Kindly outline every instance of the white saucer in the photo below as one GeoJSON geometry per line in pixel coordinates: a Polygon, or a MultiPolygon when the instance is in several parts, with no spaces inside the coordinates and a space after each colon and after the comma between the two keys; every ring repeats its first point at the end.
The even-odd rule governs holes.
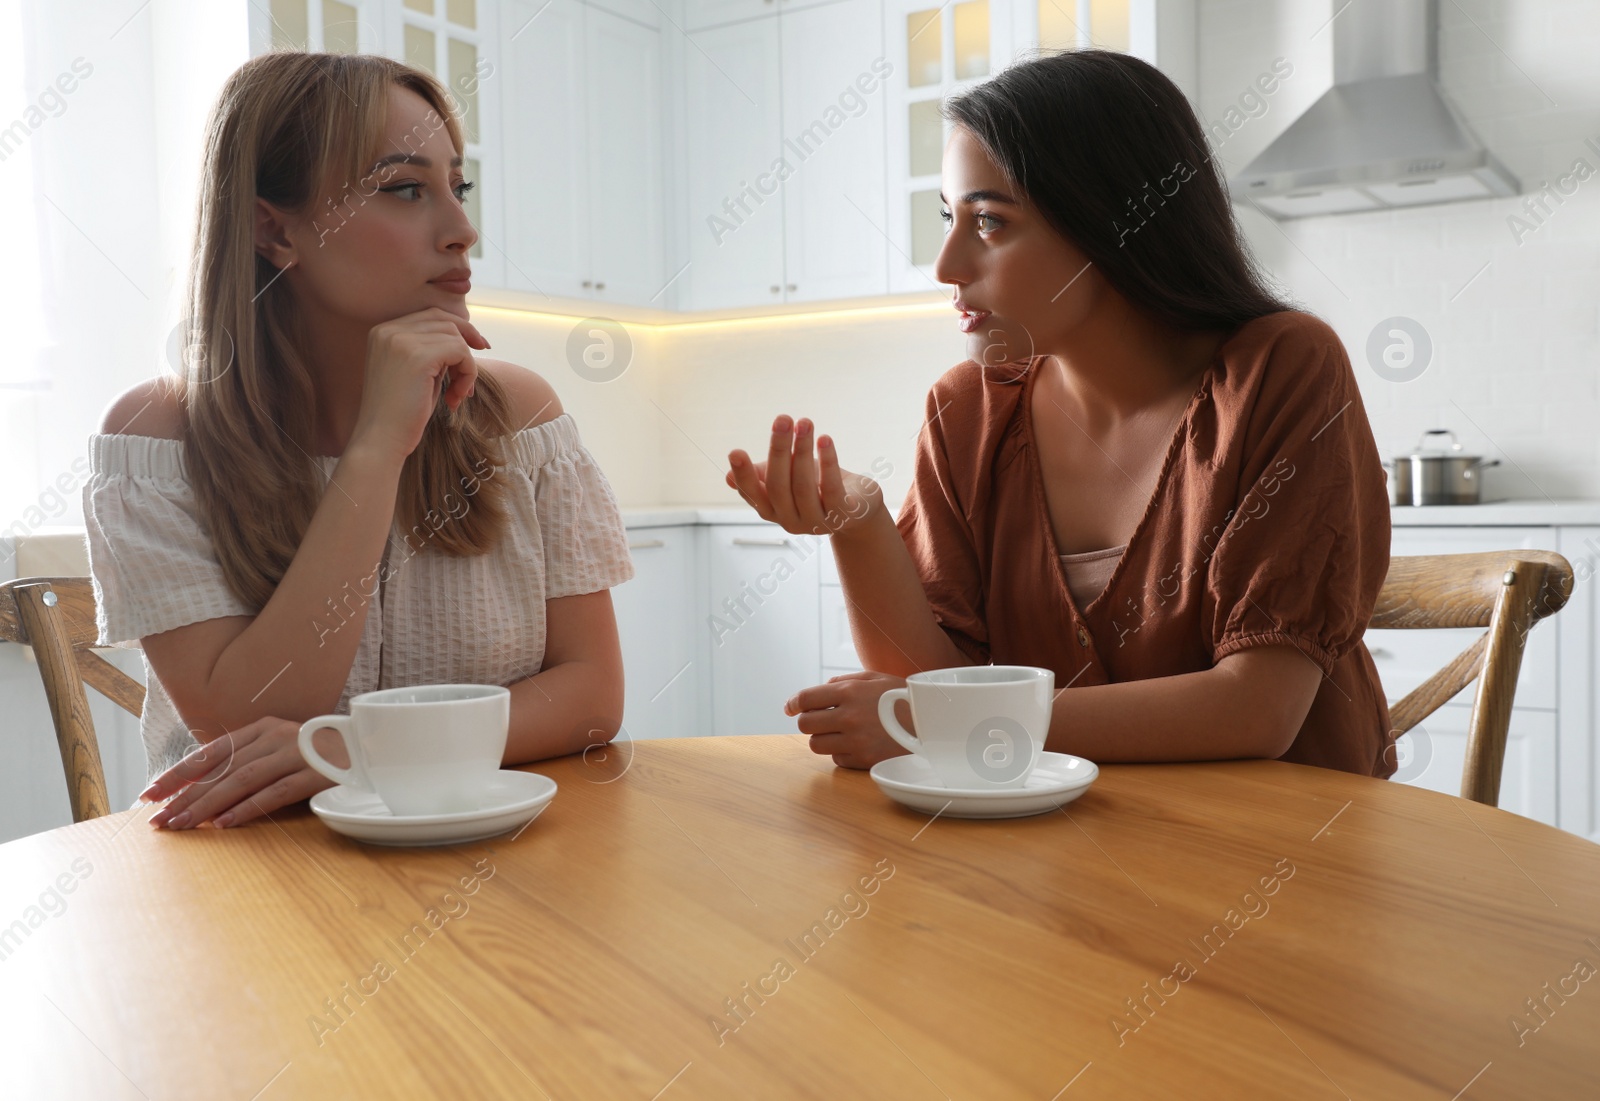
{"type": "Polygon", "coordinates": [[[888,758],[872,766],[870,775],[887,796],[913,809],[946,817],[969,818],[1006,818],[1026,816],[1051,811],[1081,796],[1098,776],[1096,764],[1073,755],[1044,751],[1023,787],[1007,789],[953,789],[945,787],[922,756],[911,754],[888,758]]]}
{"type": "Polygon", "coordinates": [[[498,771],[485,790],[480,810],[432,815],[394,815],[377,795],[340,785],[316,793],[310,800],[310,809],[334,831],[368,843],[392,846],[421,846],[455,844],[494,837],[525,825],[540,813],[556,794],[558,784],[544,775],[508,769],[498,771]]]}

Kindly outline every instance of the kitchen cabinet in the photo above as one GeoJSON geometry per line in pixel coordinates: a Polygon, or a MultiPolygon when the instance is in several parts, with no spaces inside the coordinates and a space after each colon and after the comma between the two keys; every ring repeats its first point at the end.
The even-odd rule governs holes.
{"type": "Polygon", "coordinates": [[[676,283],[680,306],[691,309],[758,305],[783,302],[783,217],[779,31],[776,19],[760,19],[690,33],[690,48],[684,52],[685,140],[686,267],[676,283]]]}
{"type": "Polygon", "coordinates": [[[920,292],[943,289],[933,276],[933,266],[944,237],[939,201],[942,152],[951,127],[939,113],[941,101],[978,83],[1004,67],[1012,58],[1012,4],[987,0],[960,0],[942,5],[924,0],[884,0],[882,33],[896,70],[886,88],[887,234],[890,243],[889,284],[890,292],[920,292]]]}
{"type": "Polygon", "coordinates": [[[938,205],[939,164],[948,127],[939,115],[940,100],[991,76],[1029,47],[1102,43],[1156,62],[1193,95],[1194,0],[817,0],[684,0],[679,23],[652,0],[478,0],[473,6],[416,0],[275,0],[270,9],[252,4],[251,47],[378,51],[429,68],[462,103],[467,130],[466,175],[480,184],[466,202],[481,237],[472,250],[477,285],[536,296],[691,311],[838,300],[940,289],[931,271],[943,234],[938,205]]]}
{"type": "Polygon", "coordinates": [[[882,55],[879,0],[844,0],[809,6],[778,0],[763,17],[692,32],[684,60],[687,143],[683,189],[687,204],[687,266],[679,283],[679,305],[691,310],[880,295],[887,290],[888,245],[885,236],[883,81],[891,66],[882,55]]]}
{"type": "Polygon", "coordinates": [[[882,50],[880,0],[848,0],[807,8],[790,8],[791,0],[781,0],[785,7],[779,18],[782,60],[783,154],[794,170],[784,184],[784,300],[816,301],[887,293],[889,245],[883,230],[886,220],[884,83],[893,70],[882,50]]]}
{"type": "Polygon", "coordinates": [[[710,611],[707,620],[711,635],[712,732],[720,735],[794,731],[794,720],[783,713],[784,703],[797,691],[820,681],[818,599],[819,557],[831,552],[822,539],[788,534],[774,524],[716,525],[708,533],[710,611]]]}
{"type": "Polygon", "coordinates": [[[694,31],[720,25],[764,17],[779,12],[786,12],[831,4],[838,0],[684,0],[684,25],[687,30],[694,31]]]}
{"type": "Polygon", "coordinates": [[[490,237],[491,252],[503,252],[506,286],[547,296],[654,305],[666,281],[661,98],[662,67],[660,30],[595,4],[571,0],[506,0],[505,25],[516,28],[501,46],[502,83],[505,222],[503,249],[490,237]]]}
{"type": "Polygon", "coordinates": [[[1165,72],[1196,105],[1198,101],[1195,0],[960,0],[942,5],[923,0],[884,0],[884,35],[897,70],[887,92],[887,212],[890,243],[889,281],[892,292],[917,292],[940,288],[932,269],[944,236],[939,200],[942,151],[951,127],[939,114],[939,103],[982,82],[1014,61],[1035,51],[1097,46],[1137,55],[1165,72]]]}
{"type": "Polygon", "coordinates": [[[618,740],[687,736],[702,732],[708,708],[706,692],[709,686],[702,642],[705,596],[701,565],[704,528],[689,525],[629,530],[628,549],[635,568],[635,577],[612,590],[613,604],[624,651],[625,693],[624,732],[618,740]]]}

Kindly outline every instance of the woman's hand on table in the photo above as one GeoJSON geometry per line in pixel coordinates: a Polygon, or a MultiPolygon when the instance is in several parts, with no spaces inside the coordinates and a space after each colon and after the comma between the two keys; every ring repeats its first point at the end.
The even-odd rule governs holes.
{"type": "MultiPolygon", "coordinates": [[[[268,716],[192,749],[183,759],[159,775],[139,797],[150,803],[171,797],[170,802],[150,817],[151,826],[181,829],[209,823],[218,828],[244,823],[334,786],[334,782],[309,767],[298,748],[299,723],[268,716]]],[[[347,764],[341,744],[335,753],[325,754],[336,764],[347,764]]]]}
{"type": "Polygon", "coordinates": [[[774,420],[767,459],[755,464],[742,448],[729,453],[730,472],[724,478],[755,509],[763,520],[776,523],[793,534],[836,535],[861,525],[882,502],[881,486],[872,478],[841,469],[831,437],[817,438],[817,453],[812,455],[814,424],[805,417],[794,423],[786,414],[774,420]]]}
{"type": "MultiPolygon", "coordinates": [[[[798,716],[797,724],[800,732],[810,735],[810,748],[815,753],[832,756],[835,765],[865,770],[879,761],[908,752],[884,731],[878,715],[878,701],[885,691],[906,686],[906,679],[871,670],[834,676],[826,683],[802,690],[785,704],[785,713],[798,716]]],[[[902,720],[904,726],[914,731],[910,723],[902,720]]]]}

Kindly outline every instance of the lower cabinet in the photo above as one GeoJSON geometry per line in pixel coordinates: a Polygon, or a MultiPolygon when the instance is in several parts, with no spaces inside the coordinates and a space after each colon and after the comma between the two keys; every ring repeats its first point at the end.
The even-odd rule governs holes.
{"type": "Polygon", "coordinates": [[[699,637],[705,602],[701,576],[703,526],[683,525],[672,527],[629,529],[628,543],[636,577],[611,590],[624,661],[625,705],[623,728],[627,737],[636,740],[702,734],[708,684],[699,637]]]}
{"type": "Polygon", "coordinates": [[[824,540],[788,534],[776,526],[761,523],[745,525],[701,524],[629,529],[629,545],[636,577],[612,590],[624,658],[625,694],[624,730],[632,739],[796,732],[795,720],[783,713],[784,703],[799,690],[819,683],[818,561],[831,553],[824,540]]]}
{"type": "Polygon", "coordinates": [[[710,665],[712,690],[711,727],[715,734],[794,733],[796,720],[784,714],[784,704],[796,691],[819,683],[818,562],[832,552],[823,538],[791,535],[771,524],[711,526],[708,537],[710,665]]]}

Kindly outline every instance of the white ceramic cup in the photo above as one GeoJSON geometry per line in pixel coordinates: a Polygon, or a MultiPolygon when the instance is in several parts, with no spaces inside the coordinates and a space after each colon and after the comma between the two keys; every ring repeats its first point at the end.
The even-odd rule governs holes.
{"type": "Polygon", "coordinates": [[[503,686],[455,684],[396,688],[359,694],[350,701],[350,715],[325,715],[301,724],[298,741],[300,752],[310,766],[340,784],[377,794],[394,815],[423,815],[479,810],[481,795],[502,765],[509,728],[509,689],[503,686]],[[350,769],[338,768],[317,752],[312,739],[314,732],[326,726],[339,731],[352,763],[350,769]]]}
{"type": "Polygon", "coordinates": [[[1054,678],[1053,670],[1024,666],[984,665],[925,671],[907,677],[907,687],[887,690],[879,699],[879,717],[886,731],[901,745],[924,758],[945,787],[966,790],[1011,789],[1023,786],[1042,754],[1052,710],[1054,678]],[[917,734],[907,732],[894,715],[895,702],[908,700],[917,734]]]}

